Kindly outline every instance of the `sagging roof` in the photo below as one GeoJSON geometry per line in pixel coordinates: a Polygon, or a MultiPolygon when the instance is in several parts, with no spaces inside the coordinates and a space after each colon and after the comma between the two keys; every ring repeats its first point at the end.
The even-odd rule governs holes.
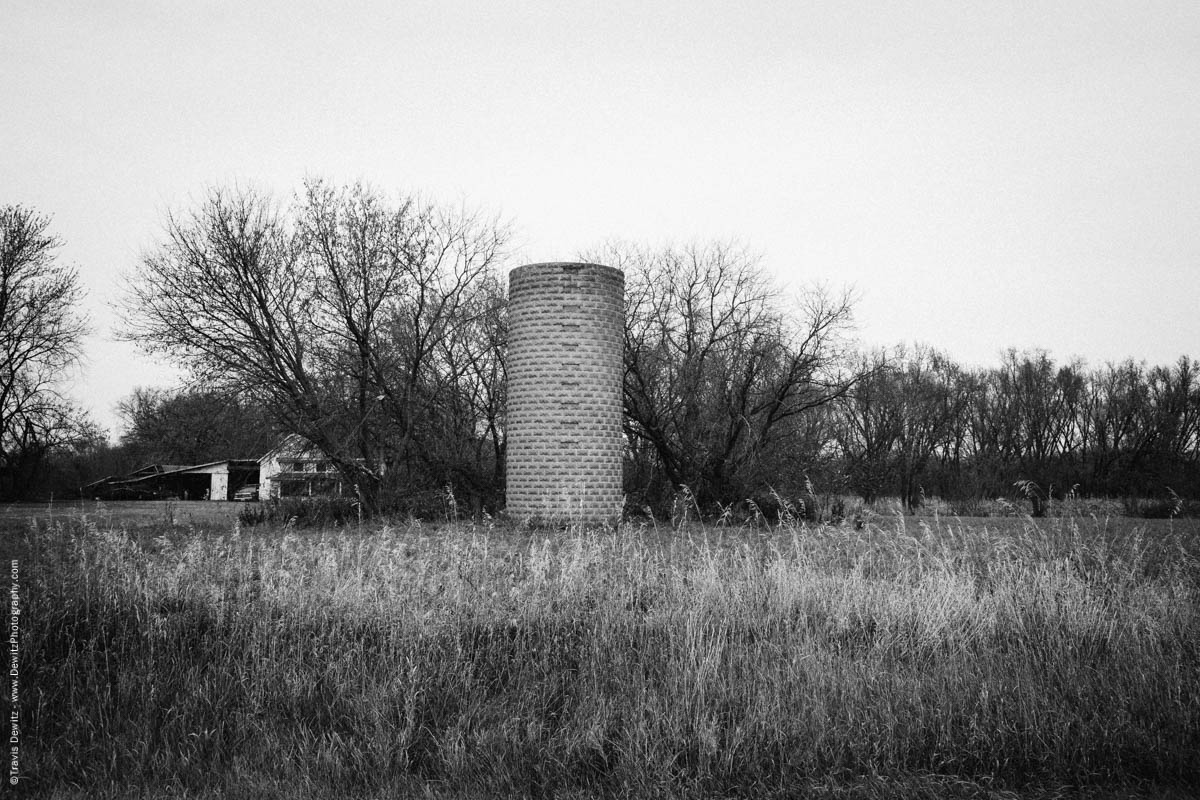
{"type": "Polygon", "coordinates": [[[122,477],[110,476],[87,485],[88,488],[105,484],[113,486],[127,486],[139,483],[153,482],[161,478],[177,475],[195,473],[223,464],[228,464],[231,469],[258,469],[259,461],[255,459],[225,459],[202,464],[185,466],[175,465],[147,465],[122,477]]]}

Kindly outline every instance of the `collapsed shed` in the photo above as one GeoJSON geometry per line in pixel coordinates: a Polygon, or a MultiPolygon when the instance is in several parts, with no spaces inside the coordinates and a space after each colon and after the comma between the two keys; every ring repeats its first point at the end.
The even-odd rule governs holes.
{"type": "Polygon", "coordinates": [[[86,496],[112,500],[135,499],[231,500],[238,489],[250,485],[256,485],[259,480],[259,461],[252,459],[228,459],[190,466],[168,465],[147,465],[123,477],[108,477],[84,487],[83,491],[86,496]]]}

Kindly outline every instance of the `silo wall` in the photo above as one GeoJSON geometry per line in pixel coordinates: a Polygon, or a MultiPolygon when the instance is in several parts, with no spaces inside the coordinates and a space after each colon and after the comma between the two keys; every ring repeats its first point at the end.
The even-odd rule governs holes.
{"type": "Polygon", "coordinates": [[[509,336],[507,353],[506,468],[506,509],[516,519],[571,520],[598,523],[617,522],[622,511],[623,397],[624,275],[620,270],[602,265],[577,263],[542,263],[518,267],[509,274],[509,336]]]}

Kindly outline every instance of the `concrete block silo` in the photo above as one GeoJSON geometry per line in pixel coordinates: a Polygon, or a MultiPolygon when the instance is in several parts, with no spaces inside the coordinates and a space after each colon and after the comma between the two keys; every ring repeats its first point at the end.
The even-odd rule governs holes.
{"type": "Polygon", "coordinates": [[[566,519],[590,522],[616,522],[622,510],[623,414],[622,394],[624,317],[623,302],[624,274],[616,268],[586,263],[537,263],[516,268],[510,273],[509,292],[508,388],[506,419],[506,508],[517,519],[566,519]]]}

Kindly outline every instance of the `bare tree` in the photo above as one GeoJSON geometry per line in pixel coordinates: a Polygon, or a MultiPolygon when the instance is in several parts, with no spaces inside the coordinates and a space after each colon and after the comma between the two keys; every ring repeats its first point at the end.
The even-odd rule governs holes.
{"type": "Polygon", "coordinates": [[[894,452],[904,424],[901,405],[898,401],[894,359],[884,349],[860,356],[858,369],[864,376],[836,406],[833,434],[844,463],[850,486],[868,502],[872,502],[884,492],[894,479],[894,452]]]}
{"type": "Polygon", "coordinates": [[[899,415],[902,421],[896,443],[898,493],[906,509],[912,512],[923,502],[923,477],[932,459],[948,453],[955,443],[957,429],[961,428],[971,397],[965,377],[956,363],[941,353],[919,345],[912,352],[899,351],[896,392],[899,402],[899,415]]]}
{"type": "Polygon", "coordinates": [[[1092,374],[1085,403],[1087,426],[1090,432],[1091,484],[1107,492],[1124,492],[1130,494],[1149,490],[1143,468],[1156,447],[1159,433],[1145,366],[1128,359],[1118,364],[1110,363],[1092,374]]]}
{"type": "MultiPolygon", "coordinates": [[[[305,436],[326,454],[370,506],[376,504],[385,485],[401,491],[432,483],[463,482],[473,491],[494,492],[492,462],[448,463],[444,441],[446,436],[500,436],[498,429],[476,421],[447,425],[448,393],[462,389],[461,381],[449,380],[445,356],[455,333],[482,319],[499,319],[491,307],[500,301],[495,273],[503,254],[508,232],[497,222],[408,198],[394,205],[361,184],[341,189],[313,180],[287,212],[255,192],[216,190],[193,213],[168,218],[165,240],[146,256],[130,280],[126,301],[131,321],[126,335],[149,350],[177,358],[202,378],[228,392],[247,394],[265,405],[282,428],[305,436]]],[[[476,452],[495,452],[496,447],[479,447],[476,452]]]]}
{"type": "Polygon", "coordinates": [[[911,350],[900,346],[891,354],[881,350],[864,357],[859,370],[864,376],[837,406],[837,437],[853,487],[869,502],[875,499],[885,487],[893,488],[909,512],[920,506],[928,468],[934,459],[952,460],[959,454],[967,410],[972,398],[971,381],[950,358],[930,348],[918,345],[911,350]]]}
{"type": "Polygon", "coordinates": [[[637,474],[635,478],[653,499],[684,484],[703,501],[738,501],[770,484],[803,483],[803,474],[779,475],[779,465],[803,451],[814,457],[823,442],[806,440],[806,417],[846,392],[856,379],[844,360],[843,339],[851,320],[851,297],[813,289],[791,302],[744,247],[724,242],[653,251],[626,245],[611,245],[592,257],[626,271],[626,371],[624,387],[627,432],[637,474]]]}
{"type": "Polygon", "coordinates": [[[275,434],[261,407],[244,401],[237,396],[203,389],[157,389],[138,387],[118,404],[118,412],[126,426],[120,445],[127,455],[141,464],[150,463],[193,464],[224,459],[257,457],[274,445],[275,434]]]}
{"type": "Polygon", "coordinates": [[[1180,358],[1173,367],[1154,367],[1149,374],[1151,402],[1155,411],[1156,424],[1160,432],[1160,446],[1163,456],[1170,460],[1181,464],[1190,462],[1194,464],[1200,456],[1200,367],[1200,363],[1185,356],[1180,358]]]}
{"type": "Polygon", "coordinates": [[[82,336],[87,332],[87,320],[79,308],[84,294],[75,271],[59,262],[57,251],[62,243],[49,232],[50,220],[32,209],[11,205],[0,207],[0,495],[17,496],[36,490],[36,476],[46,457],[56,449],[94,440],[99,435],[93,423],[61,393],[61,381],[78,360],[82,336]]]}

